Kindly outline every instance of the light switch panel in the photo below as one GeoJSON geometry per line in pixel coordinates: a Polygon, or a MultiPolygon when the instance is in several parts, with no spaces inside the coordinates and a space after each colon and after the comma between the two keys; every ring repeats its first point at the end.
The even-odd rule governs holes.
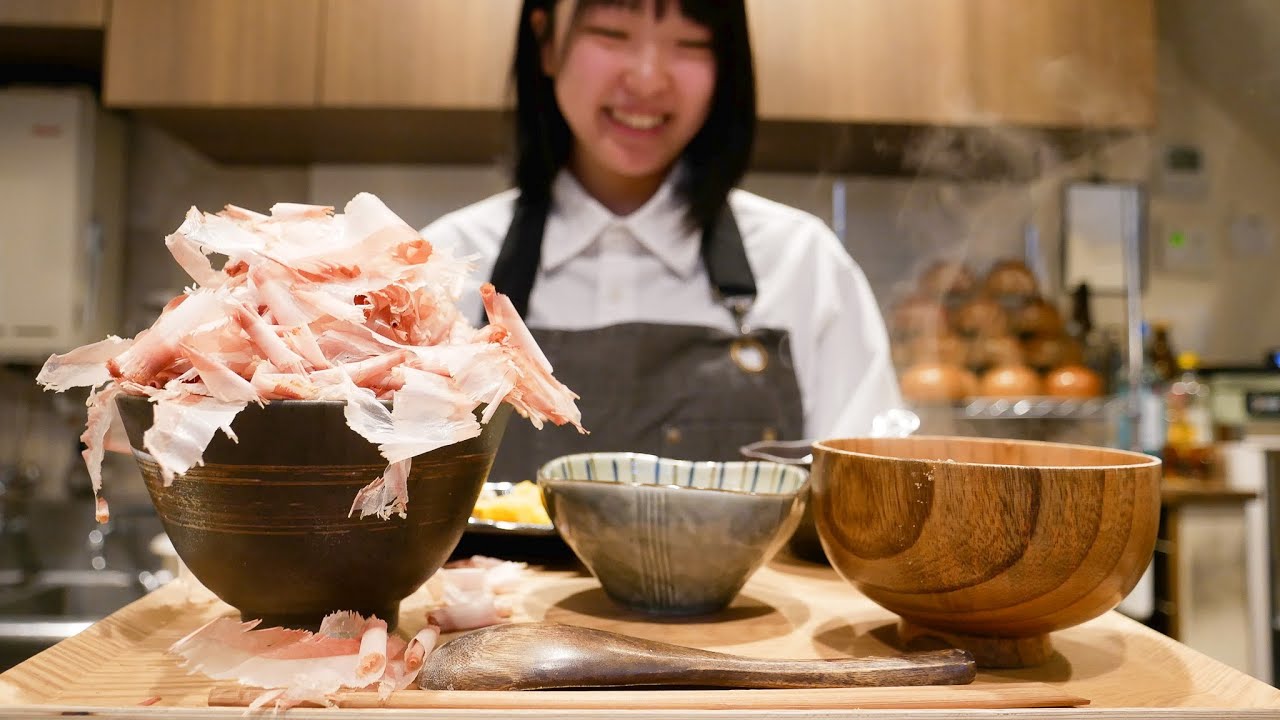
{"type": "Polygon", "coordinates": [[[1213,251],[1210,233],[1202,227],[1183,224],[1171,224],[1162,229],[1157,229],[1154,238],[1156,246],[1155,260],[1159,269],[1165,272],[1195,274],[1203,274],[1211,271],[1213,264],[1213,251]]]}

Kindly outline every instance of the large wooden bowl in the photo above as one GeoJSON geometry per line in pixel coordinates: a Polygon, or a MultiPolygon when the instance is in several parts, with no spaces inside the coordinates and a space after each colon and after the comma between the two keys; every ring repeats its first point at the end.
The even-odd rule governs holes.
{"type": "Polygon", "coordinates": [[[250,404],[231,425],[239,440],[236,444],[218,432],[204,453],[204,466],[195,466],[166,488],[154,459],[143,450],[143,433],[152,425],[152,407],[145,398],[121,395],[117,405],[151,498],[177,553],[197,579],[247,619],[263,619],[263,624],[316,629],[324,616],[341,609],[376,615],[396,627],[400,602],[440,568],[458,542],[493,462],[511,410],[505,403],[479,436],[415,457],[408,480],[409,502],[405,518],[348,517],[356,492],[384,471],[387,465],[375,446],[346,426],[341,401],[273,401],[262,407],[250,404]]]}
{"type": "Polygon", "coordinates": [[[840,439],[815,443],[811,503],[825,552],[838,572],[868,597],[901,617],[900,639],[909,646],[931,636],[972,651],[983,667],[1016,667],[1039,664],[1051,655],[1048,633],[1089,620],[1115,607],[1138,581],[1152,556],[1158,527],[1160,460],[1143,454],[1074,445],[1006,440],[917,437],[898,439],[840,439]]]}

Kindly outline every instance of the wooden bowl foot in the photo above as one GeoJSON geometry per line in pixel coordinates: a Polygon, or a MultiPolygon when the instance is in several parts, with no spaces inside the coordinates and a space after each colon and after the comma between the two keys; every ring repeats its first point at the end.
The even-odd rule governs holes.
{"type": "Polygon", "coordinates": [[[944,646],[971,651],[979,668],[1019,668],[1036,666],[1045,663],[1054,652],[1048,634],[1020,637],[979,636],[935,630],[917,625],[905,620],[900,620],[897,627],[899,641],[905,649],[932,649],[944,646]]]}

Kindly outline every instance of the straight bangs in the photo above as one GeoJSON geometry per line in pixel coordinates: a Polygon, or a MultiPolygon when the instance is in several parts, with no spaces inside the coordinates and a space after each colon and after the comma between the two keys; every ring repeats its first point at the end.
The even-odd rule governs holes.
{"type": "Polygon", "coordinates": [[[693,10],[724,4],[711,0],[648,0],[583,0],[578,0],[575,9],[575,16],[580,15],[584,10],[597,6],[621,7],[636,11],[642,11],[646,5],[650,5],[656,17],[662,18],[670,6],[674,4],[683,15],[691,20],[710,27],[707,19],[711,17],[711,13],[706,13],[701,17],[690,11],[689,6],[695,6],[693,10]]]}
{"type": "MultiPolygon", "coordinates": [[[[755,79],[744,0],[577,0],[573,21],[587,9],[596,6],[624,7],[642,12],[647,6],[659,17],[673,9],[710,31],[716,67],[716,83],[706,121],[682,154],[686,171],[678,191],[689,205],[688,220],[696,228],[706,230],[714,226],[724,207],[730,190],[741,180],[749,163],[756,130],[756,102],[755,79]]],[[[524,201],[547,202],[555,175],[566,165],[573,145],[571,133],[555,101],[553,80],[542,72],[541,49],[544,41],[555,36],[555,28],[548,26],[546,39],[535,36],[529,16],[540,9],[553,21],[558,0],[524,0],[512,69],[515,93],[515,182],[524,201]]]]}

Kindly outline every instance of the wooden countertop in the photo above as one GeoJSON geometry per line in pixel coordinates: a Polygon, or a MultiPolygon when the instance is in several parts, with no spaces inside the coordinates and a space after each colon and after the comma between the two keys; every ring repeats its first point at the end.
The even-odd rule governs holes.
{"type": "Polygon", "coordinates": [[[1165,476],[1161,483],[1161,500],[1164,505],[1201,504],[1240,504],[1257,498],[1259,493],[1250,489],[1230,486],[1221,481],[1205,481],[1176,476],[1165,476]]]}
{"type": "MultiPolygon", "coordinates": [[[[521,592],[517,619],[544,619],[607,629],[642,637],[746,655],[803,658],[891,653],[896,618],[853,590],[829,568],[781,557],[755,575],[730,609],[711,617],[655,622],[613,606],[593,578],[570,571],[537,571],[521,592]]],[[[172,583],[0,676],[0,714],[7,718],[63,716],[201,718],[242,716],[241,708],[209,708],[207,702],[211,688],[231,686],[186,673],[164,648],[211,618],[235,613],[227,605],[182,583],[172,583]],[[138,705],[155,698],[153,707],[138,705]]],[[[936,710],[929,715],[937,719],[1030,717],[1069,720],[1091,718],[1280,718],[1280,692],[1114,612],[1052,636],[1057,653],[1046,666],[1029,670],[981,672],[975,684],[988,689],[1024,681],[1042,682],[1091,701],[1086,708],[1041,710],[936,710]]],[[[763,718],[760,710],[557,710],[521,709],[503,711],[523,718],[548,717],[667,718],[674,717],[763,718]]],[[[919,717],[918,711],[841,708],[768,711],[768,717],[919,717]]],[[[372,718],[404,716],[403,710],[313,710],[296,708],[287,712],[289,718],[372,718]]],[[[423,625],[423,597],[415,594],[402,605],[401,629],[410,633],[423,625]]],[[[414,718],[470,718],[489,714],[476,710],[433,709],[415,711],[414,718]]],[[[693,689],[644,692],[697,693],[693,689]]],[[[579,691],[601,695],[607,691],[579,691]]]]}

